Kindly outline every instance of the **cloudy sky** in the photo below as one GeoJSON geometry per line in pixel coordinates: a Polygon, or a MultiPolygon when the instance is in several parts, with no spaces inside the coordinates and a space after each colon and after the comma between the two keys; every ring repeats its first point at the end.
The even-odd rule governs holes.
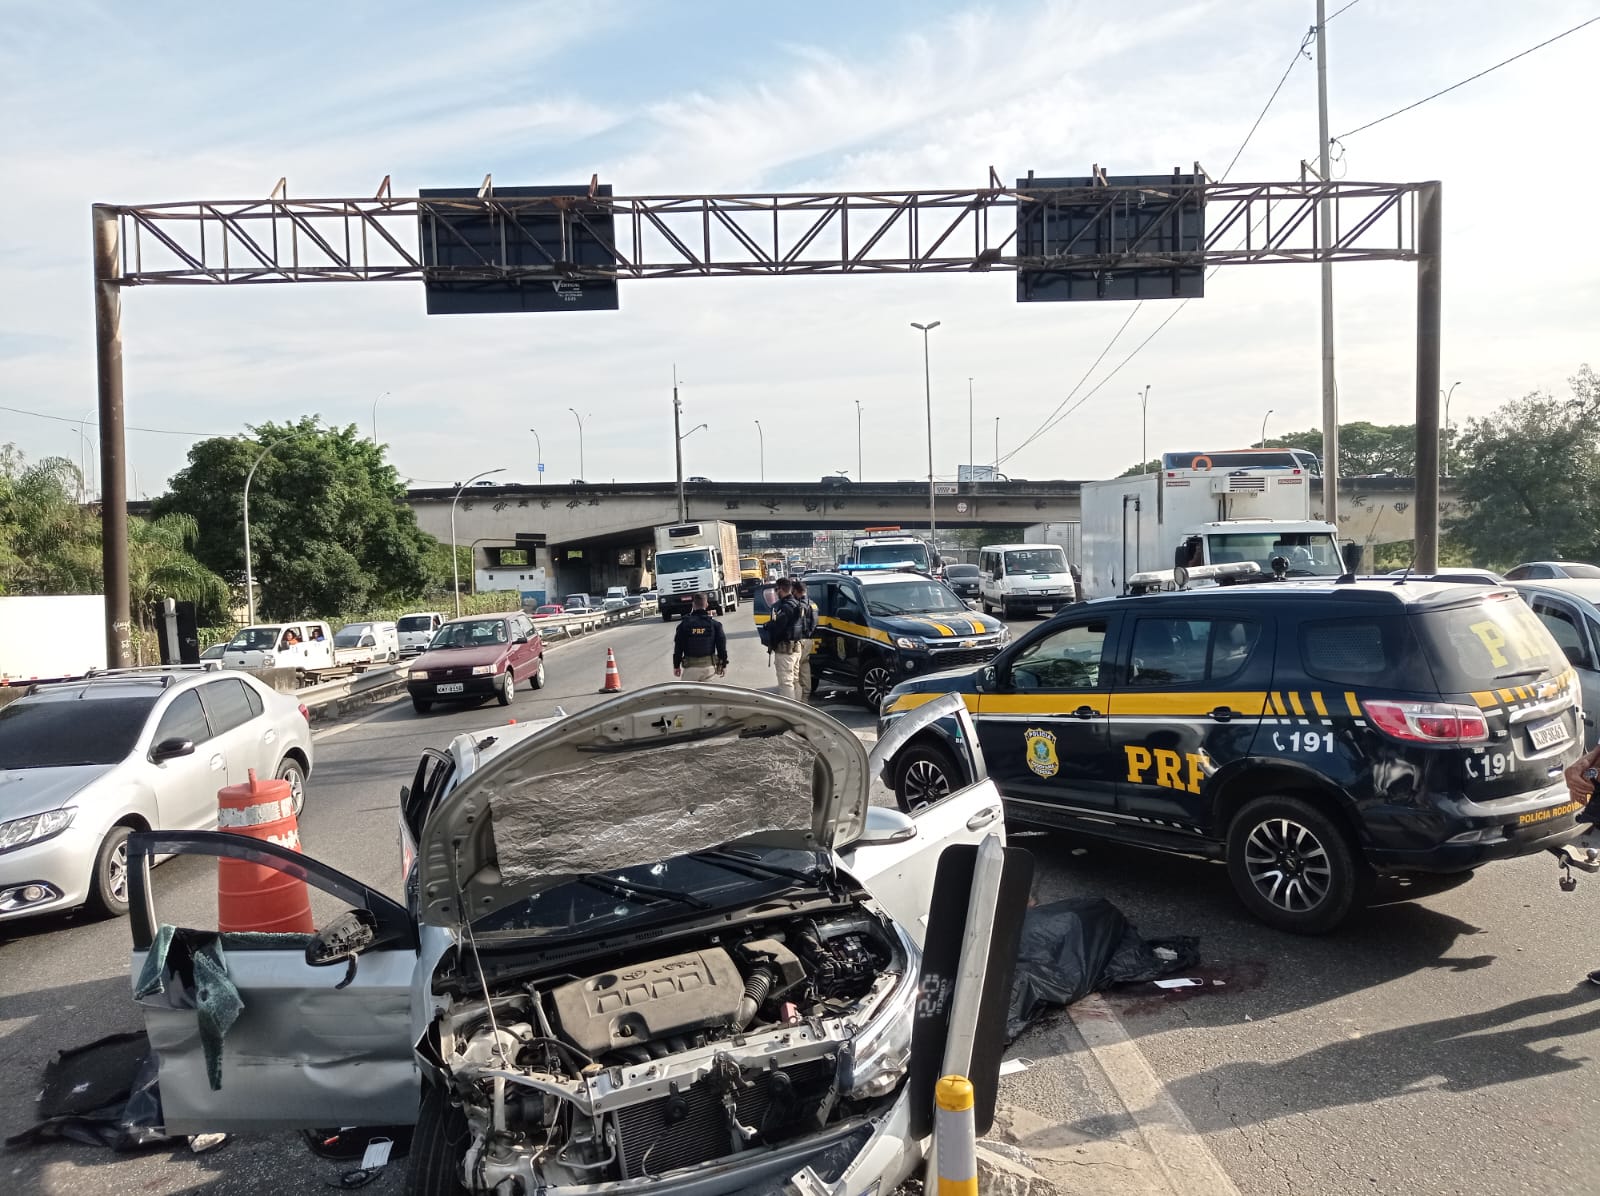
{"type": "MultiPolygon", "coordinates": [[[[1097,0],[712,2],[286,3],[263,7],[0,0],[0,205],[0,405],[58,417],[57,421],[0,409],[0,437],[31,455],[83,455],[77,423],[94,410],[89,204],[262,197],[284,176],[293,197],[371,195],[388,174],[398,196],[424,187],[569,183],[597,174],[621,195],[855,188],[977,187],[998,176],[1163,172],[1198,161],[1215,177],[1227,166],[1314,18],[1311,0],[1150,1],[1137,7],[1097,0]]],[[[625,283],[618,313],[427,318],[417,284],[137,289],[124,298],[128,423],[214,435],[310,413],[370,431],[375,398],[379,433],[403,477],[446,481],[501,466],[510,480],[534,480],[536,428],[550,479],[579,474],[576,408],[585,415],[584,469],[590,481],[671,477],[671,379],[676,364],[686,407],[686,472],[727,479],[756,477],[760,417],[769,480],[856,470],[856,401],[862,403],[866,479],[925,477],[921,340],[909,321],[941,320],[932,340],[935,472],[948,477],[968,458],[970,377],[977,460],[1010,453],[1090,372],[1077,397],[1099,384],[1171,310],[1148,302],[1095,370],[1089,369],[1131,311],[1127,304],[1016,304],[1013,275],[963,277],[692,280],[625,283]]],[[[1558,389],[1583,361],[1600,364],[1600,259],[1580,220],[1600,186],[1593,81],[1600,24],[1343,143],[1339,178],[1444,182],[1444,372],[1457,422],[1534,388],[1558,389]]],[[[1319,422],[1318,276],[1311,266],[1231,267],[1062,424],[1008,457],[1011,476],[1086,478],[1114,473],[1140,456],[1139,391],[1150,385],[1150,452],[1253,442],[1270,408],[1269,435],[1319,422]]],[[[1593,0],[1361,0],[1329,23],[1331,123],[1337,134],[1412,102],[1595,15],[1593,0]]],[[[1415,267],[1375,262],[1337,270],[1338,370],[1343,419],[1410,421],[1415,267]]],[[[1287,181],[1316,150],[1315,64],[1302,58],[1230,178],[1287,181]]],[[[193,442],[181,434],[128,433],[137,493],[157,494],[193,442]]]]}

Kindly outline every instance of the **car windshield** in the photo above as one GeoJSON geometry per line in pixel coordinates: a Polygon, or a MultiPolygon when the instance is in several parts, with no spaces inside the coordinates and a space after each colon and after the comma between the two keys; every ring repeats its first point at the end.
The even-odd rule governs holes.
{"type": "Polygon", "coordinates": [[[372,634],[368,625],[358,624],[342,628],[334,635],[334,643],[336,647],[352,647],[359,646],[363,637],[372,634]]]}
{"type": "Polygon", "coordinates": [[[431,627],[431,616],[425,615],[403,616],[397,623],[397,631],[406,632],[429,631],[431,627]]]}
{"type": "Polygon", "coordinates": [[[812,851],[752,846],[741,842],[639,866],[580,876],[537,894],[526,901],[488,914],[473,923],[474,932],[492,940],[498,934],[521,936],[562,936],[586,934],[616,923],[661,913],[680,913],[686,909],[725,908],[753,903],[819,877],[825,870],[824,858],[812,851]]]}
{"type": "Polygon", "coordinates": [[[1340,576],[1345,570],[1333,536],[1325,532],[1282,533],[1266,532],[1214,533],[1209,535],[1211,563],[1255,562],[1263,573],[1271,574],[1273,557],[1283,557],[1288,563],[1289,576],[1340,576]]]}
{"type": "Polygon", "coordinates": [[[1068,571],[1065,555],[1060,548],[1037,548],[1029,549],[1007,550],[1004,554],[1005,569],[1008,574],[1062,574],[1068,571]]]}
{"type": "Polygon", "coordinates": [[[1466,693],[1503,688],[1512,683],[1523,684],[1556,674],[1568,668],[1566,657],[1546,627],[1521,599],[1501,592],[1461,606],[1426,611],[1411,620],[1426,648],[1441,692],[1466,693]]]}
{"type": "Polygon", "coordinates": [[[1600,567],[1588,564],[1574,563],[1560,565],[1561,570],[1568,578],[1579,579],[1600,579],[1600,567]]]}
{"type": "Polygon", "coordinates": [[[709,549],[699,548],[657,553],[655,559],[655,570],[658,575],[663,575],[692,572],[711,569],[711,554],[709,549]]]}
{"type": "Polygon", "coordinates": [[[243,629],[228,643],[227,648],[237,650],[267,650],[274,647],[280,629],[275,627],[256,627],[243,629]]]}
{"type": "Polygon", "coordinates": [[[927,571],[930,566],[926,545],[919,542],[900,543],[865,543],[858,546],[856,551],[857,563],[865,565],[889,565],[903,563],[910,563],[920,570],[927,571]]]}
{"type": "MultiPolygon", "coordinates": [[[[83,765],[111,765],[130,754],[158,695],[153,694],[132,696],[76,699],[17,700],[0,709],[0,767],[16,770],[83,765]]],[[[5,820],[5,787],[0,787],[0,821],[5,820]]]]}
{"type": "Polygon", "coordinates": [[[965,612],[968,608],[945,585],[927,580],[907,580],[907,581],[864,587],[869,612],[876,615],[895,615],[929,613],[944,611],[965,612]]]}
{"type": "Polygon", "coordinates": [[[504,619],[493,618],[465,620],[444,625],[429,644],[429,651],[435,650],[478,647],[509,642],[504,619]]]}
{"type": "Polygon", "coordinates": [[[978,566],[965,564],[954,564],[946,567],[945,573],[948,578],[973,578],[979,575],[978,566]]]}

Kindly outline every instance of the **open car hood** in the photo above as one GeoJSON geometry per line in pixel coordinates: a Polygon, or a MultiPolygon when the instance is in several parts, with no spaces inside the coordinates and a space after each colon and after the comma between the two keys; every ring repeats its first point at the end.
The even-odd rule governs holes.
{"type": "Polygon", "coordinates": [[[451,928],[485,916],[581,874],[636,866],[758,834],[768,841],[833,850],[859,839],[865,824],[870,782],[867,751],[854,733],[827,714],[773,695],[729,686],[679,683],[651,687],[571,715],[513,745],[481,767],[444,798],[423,827],[417,858],[419,913],[422,921],[451,928]]]}

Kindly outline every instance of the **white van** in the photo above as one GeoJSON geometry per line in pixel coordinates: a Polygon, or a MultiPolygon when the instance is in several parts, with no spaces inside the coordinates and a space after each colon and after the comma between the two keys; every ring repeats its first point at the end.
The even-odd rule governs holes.
{"type": "Polygon", "coordinates": [[[317,620],[299,620],[275,624],[255,625],[240,630],[224,648],[223,665],[228,668],[296,668],[306,670],[331,668],[334,664],[333,635],[327,623],[317,620]]]}
{"type": "Polygon", "coordinates": [[[355,659],[373,663],[394,662],[400,658],[400,642],[396,623],[384,621],[352,622],[341,627],[335,635],[335,657],[342,663],[346,662],[345,649],[358,649],[366,651],[366,655],[355,659]]]}
{"type": "Polygon", "coordinates": [[[396,624],[399,638],[399,649],[402,655],[415,655],[425,650],[444,620],[442,612],[414,612],[402,615],[396,624]]]}
{"type": "Polygon", "coordinates": [[[984,613],[994,614],[997,609],[1003,618],[1009,618],[1014,612],[1049,613],[1076,600],[1076,591],[1065,551],[1057,543],[986,545],[980,551],[979,578],[980,599],[984,613]]]}

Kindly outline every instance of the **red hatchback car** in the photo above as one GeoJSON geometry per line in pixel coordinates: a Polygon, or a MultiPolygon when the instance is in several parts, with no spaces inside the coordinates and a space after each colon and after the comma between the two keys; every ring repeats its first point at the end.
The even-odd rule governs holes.
{"type": "Polygon", "coordinates": [[[406,686],[416,712],[427,713],[435,702],[480,701],[494,695],[502,706],[512,703],[517,683],[527,681],[533,691],[543,687],[545,680],[542,640],[527,614],[517,613],[469,616],[444,622],[420,657],[409,663],[406,686]]]}

